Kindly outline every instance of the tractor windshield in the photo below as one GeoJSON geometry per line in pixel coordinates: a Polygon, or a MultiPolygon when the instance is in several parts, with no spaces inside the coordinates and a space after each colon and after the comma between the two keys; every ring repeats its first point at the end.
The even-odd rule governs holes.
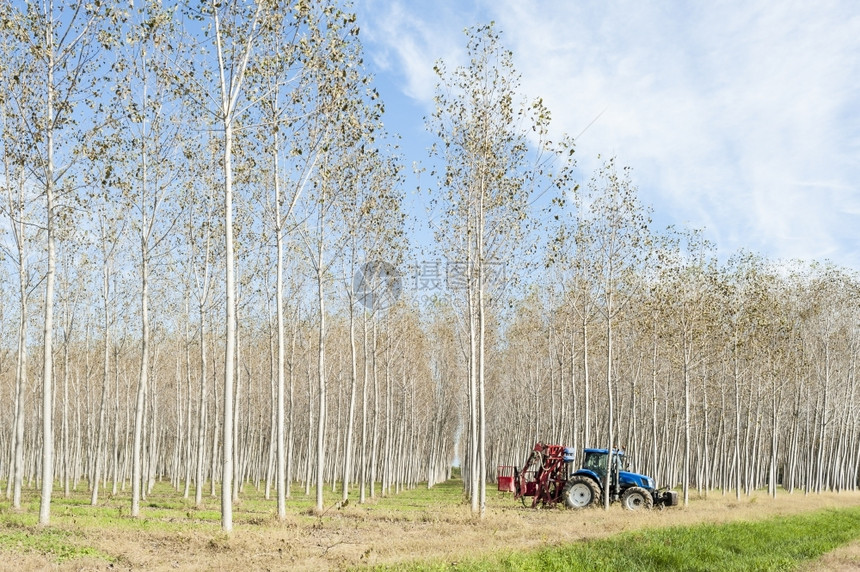
{"type": "Polygon", "coordinates": [[[633,471],[633,464],[632,460],[629,456],[625,454],[625,455],[621,456],[620,460],[621,464],[621,470],[628,471],[633,471]]]}
{"type": "Polygon", "coordinates": [[[591,470],[598,474],[602,475],[606,473],[608,453],[590,452],[586,452],[582,468],[591,470]]]}

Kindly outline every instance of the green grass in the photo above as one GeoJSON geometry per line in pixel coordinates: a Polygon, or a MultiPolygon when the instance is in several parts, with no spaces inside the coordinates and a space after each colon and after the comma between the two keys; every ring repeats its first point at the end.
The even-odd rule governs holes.
{"type": "MultiPolygon", "coordinates": [[[[202,507],[195,507],[193,499],[184,499],[167,483],[157,483],[147,499],[141,501],[141,518],[129,518],[130,502],[130,491],[121,492],[114,496],[104,493],[100,496],[98,506],[91,506],[89,494],[84,487],[64,499],[58,484],[52,498],[50,527],[38,527],[39,490],[25,488],[21,510],[15,510],[6,498],[0,499],[0,551],[40,554],[55,562],[60,563],[79,557],[92,557],[114,562],[115,558],[87,544],[87,537],[106,529],[133,532],[172,532],[201,531],[215,535],[220,529],[220,498],[209,496],[209,486],[205,488],[202,507]]],[[[247,485],[246,492],[236,507],[235,524],[257,524],[265,522],[275,513],[274,501],[265,499],[264,494],[247,485]]],[[[313,499],[302,496],[292,502],[292,509],[300,512],[313,506],[313,499]]],[[[332,505],[338,500],[331,494],[332,505]]]]}
{"type": "Polygon", "coordinates": [[[486,559],[464,560],[457,563],[438,561],[418,562],[406,565],[379,568],[379,570],[435,570],[484,571],[506,570],[517,571],[591,571],[622,570],[629,572],[670,570],[699,571],[769,571],[792,570],[806,562],[860,537],[860,508],[835,509],[794,516],[776,518],[755,522],[740,522],[718,525],[703,525],[646,530],[626,533],[603,539],[523,553],[509,553],[486,559]]]}
{"type": "MultiPolygon", "coordinates": [[[[166,482],[158,482],[146,499],[141,499],[140,518],[130,518],[130,491],[121,491],[113,497],[108,491],[101,493],[98,506],[90,506],[90,496],[84,484],[67,498],[63,497],[60,484],[56,484],[51,505],[51,525],[43,528],[38,526],[39,491],[29,487],[24,488],[21,510],[12,509],[10,500],[0,497],[0,551],[40,554],[57,563],[80,557],[96,557],[113,563],[115,558],[87,544],[87,536],[98,536],[100,530],[166,533],[202,532],[216,537],[220,532],[220,488],[216,486],[216,496],[211,496],[209,483],[205,488],[201,507],[195,506],[193,498],[185,499],[166,482]]],[[[463,499],[461,483],[453,482],[440,485],[431,491],[424,486],[368,501],[365,514],[372,519],[381,507],[388,514],[402,513],[406,519],[415,519],[419,507],[426,507],[463,499]]],[[[234,506],[234,523],[236,527],[276,524],[275,492],[266,500],[264,492],[247,483],[239,500],[234,506]]],[[[319,520],[330,520],[337,515],[341,492],[332,492],[329,485],[324,490],[325,513],[321,516],[315,515],[315,489],[311,488],[310,495],[305,495],[303,486],[294,482],[291,498],[287,499],[288,512],[299,522],[312,524],[319,520]]],[[[359,492],[354,488],[350,496],[355,503],[359,492]]]]}
{"type": "Polygon", "coordinates": [[[88,556],[109,561],[113,561],[112,557],[93,548],[82,544],[79,538],[71,531],[59,529],[37,529],[33,527],[25,527],[17,529],[6,526],[0,529],[0,549],[26,553],[38,553],[50,557],[59,563],[76,558],[88,556]]]}

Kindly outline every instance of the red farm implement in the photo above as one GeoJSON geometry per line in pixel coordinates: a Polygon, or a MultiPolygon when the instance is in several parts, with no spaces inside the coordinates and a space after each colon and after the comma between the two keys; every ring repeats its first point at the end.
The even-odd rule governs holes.
{"type": "Polygon", "coordinates": [[[514,492],[516,498],[520,498],[524,505],[533,507],[542,506],[553,506],[562,501],[562,493],[568,478],[568,464],[573,461],[573,451],[560,445],[546,445],[538,442],[533,449],[526,462],[521,469],[513,466],[498,466],[498,490],[503,491],[514,492]]]}

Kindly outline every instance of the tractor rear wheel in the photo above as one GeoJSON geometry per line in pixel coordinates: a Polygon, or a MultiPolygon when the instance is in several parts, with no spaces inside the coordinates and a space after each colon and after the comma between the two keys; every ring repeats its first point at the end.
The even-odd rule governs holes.
{"type": "Polygon", "coordinates": [[[651,494],[646,489],[639,487],[630,487],[624,491],[621,497],[621,501],[624,508],[632,511],[644,509],[649,510],[653,508],[653,499],[651,494]]]}
{"type": "Polygon", "coordinates": [[[599,504],[601,496],[601,492],[597,483],[592,479],[586,476],[572,476],[566,483],[562,493],[565,505],[569,508],[580,509],[599,504]]]}

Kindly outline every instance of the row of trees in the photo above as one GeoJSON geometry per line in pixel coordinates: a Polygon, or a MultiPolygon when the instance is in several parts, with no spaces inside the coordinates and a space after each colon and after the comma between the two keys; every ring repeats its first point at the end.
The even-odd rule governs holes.
{"type": "MultiPolygon", "coordinates": [[[[37,442],[33,431],[32,378],[39,379],[39,476],[42,486],[40,523],[48,524],[55,464],[69,470],[69,439],[89,454],[94,503],[110,437],[131,431],[120,452],[131,481],[133,517],[139,513],[146,471],[151,477],[158,439],[153,428],[163,365],[165,340],[196,344],[196,360],[186,359],[184,376],[198,381],[184,388],[186,401],[196,392],[195,428],[187,414],[182,429],[197,440],[195,474],[199,487],[205,473],[205,438],[220,446],[208,454],[221,483],[223,529],[232,528],[233,479],[241,473],[234,441],[240,432],[237,401],[252,377],[238,354],[244,348],[239,336],[267,325],[273,336],[274,418],[278,511],[284,517],[289,449],[285,416],[286,372],[295,375],[288,358],[287,330],[306,344],[312,323],[316,340],[316,389],[309,398],[315,407],[315,464],[327,466],[331,362],[328,354],[330,301],[348,310],[352,343],[346,457],[340,472],[350,475],[356,414],[355,395],[360,380],[355,339],[358,311],[349,278],[358,261],[380,255],[395,259],[404,219],[400,213],[400,166],[395,150],[385,148],[380,101],[363,70],[354,16],[327,2],[141,2],[126,6],[97,2],[2,2],[2,34],[3,206],[6,255],[18,278],[15,290],[4,280],[4,290],[17,293],[17,348],[3,344],[16,368],[9,394],[13,404],[7,466],[13,506],[20,506],[22,482],[37,442]],[[69,430],[69,386],[91,390],[94,358],[102,367],[95,417],[84,418],[94,434],[69,430]],[[134,349],[135,383],[120,392],[121,344],[134,349]],[[133,412],[121,432],[116,410],[111,426],[109,401],[129,398],[133,412]],[[54,420],[60,410],[63,459],[55,454],[54,420]],[[42,358],[40,372],[31,371],[28,358],[34,352],[42,358]],[[56,372],[62,371],[62,398],[54,395],[56,372]],[[38,320],[31,312],[38,291],[42,304],[38,320]],[[56,336],[61,336],[62,364],[57,364],[56,336]]],[[[322,510],[322,469],[317,477],[317,509],[322,510]]]]}
{"type": "Polygon", "coordinates": [[[454,457],[460,459],[473,512],[484,513],[487,483],[498,463],[518,463],[535,441],[559,441],[573,446],[625,444],[660,481],[685,488],[750,490],[764,483],[817,490],[858,485],[857,416],[853,404],[857,347],[856,275],[827,267],[790,267],[740,255],[723,265],[697,233],[654,233],[628,171],[609,160],[584,188],[577,186],[572,141],[548,141],[550,115],[540,100],[521,102],[512,57],[491,25],[469,31],[469,65],[450,70],[440,61],[436,111],[427,121],[438,142],[428,157],[436,183],[430,197],[432,227],[448,262],[444,296],[419,302],[415,290],[402,286],[418,273],[404,234],[401,157],[382,126],[382,103],[363,67],[356,18],[326,1],[141,2],[127,8],[99,2],[1,2],[2,249],[0,314],[0,475],[16,509],[25,486],[41,486],[40,522],[47,525],[57,476],[65,495],[85,482],[96,505],[102,488],[130,491],[132,517],[157,480],[164,478],[199,504],[220,490],[223,530],[232,529],[232,505],[249,483],[273,495],[280,519],[295,482],[314,494],[320,512],[326,485],[360,499],[446,478],[454,457]]]}
{"type": "MultiPolygon", "coordinates": [[[[318,351],[315,335],[318,325],[312,316],[303,316],[287,330],[286,470],[287,498],[296,482],[310,495],[319,471],[332,489],[350,490],[360,502],[426,481],[435,482],[448,478],[458,414],[453,379],[444,387],[431,382],[428,366],[433,349],[425,345],[408,354],[397,350],[420,341],[421,331],[414,315],[403,306],[393,307],[384,320],[361,319],[358,326],[359,390],[369,398],[358,401],[351,462],[346,463],[349,434],[350,370],[349,325],[345,316],[333,317],[328,335],[328,410],[325,464],[317,464],[316,430],[319,393],[315,376],[318,351]]],[[[141,500],[145,500],[155,482],[166,478],[186,497],[200,504],[218,492],[222,475],[221,385],[213,382],[223,375],[217,354],[224,337],[209,333],[203,341],[206,362],[213,365],[208,380],[201,379],[200,339],[192,333],[176,336],[160,325],[153,329],[151,369],[141,440],[141,500]],[[200,400],[202,385],[212,388],[200,400]]],[[[113,495],[131,488],[135,397],[140,355],[133,331],[117,334],[108,352],[109,374],[103,386],[102,351],[93,331],[82,330],[68,346],[61,344],[63,366],[57,370],[60,393],[69,397],[56,402],[54,416],[61,420],[55,465],[59,486],[65,495],[88,486],[93,504],[99,503],[102,491],[113,495]]],[[[275,496],[277,441],[276,335],[273,316],[257,328],[240,328],[234,415],[236,498],[248,483],[275,496]]],[[[41,432],[37,409],[25,418],[23,486],[40,483],[41,432]]],[[[5,431],[2,439],[4,478],[10,457],[11,432],[5,431]]],[[[11,494],[12,479],[6,481],[6,491],[11,494]]],[[[30,390],[30,404],[38,394],[30,390]]]]}
{"type": "Polygon", "coordinates": [[[612,444],[626,449],[639,468],[664,485],[681,486],[685,504],[693,486],[701,495],[715,489],[741,496],[764,486],[773,496],[780,485],[789,491],[856,490],[860,479],[860,450],[858,446],[857,363],[860,347],[860,310],[856,302],[860,281],[855,273],[827,265],[774,263],[749,254],[739,254],[722,264],[696,232],[659,237],[657,250],[640,254],[654,256],[653,271],[638,273],[619,287],[625,308],[614,315],[610,331],[603,298],[577,272],[566,277],[559,267],[544,283],[518,302],[500,356],[491,402],[494,414],[490,457],[495,464],[518,464],[524,450],[536,441],[557,441],[576,447],[612,444]]]}

